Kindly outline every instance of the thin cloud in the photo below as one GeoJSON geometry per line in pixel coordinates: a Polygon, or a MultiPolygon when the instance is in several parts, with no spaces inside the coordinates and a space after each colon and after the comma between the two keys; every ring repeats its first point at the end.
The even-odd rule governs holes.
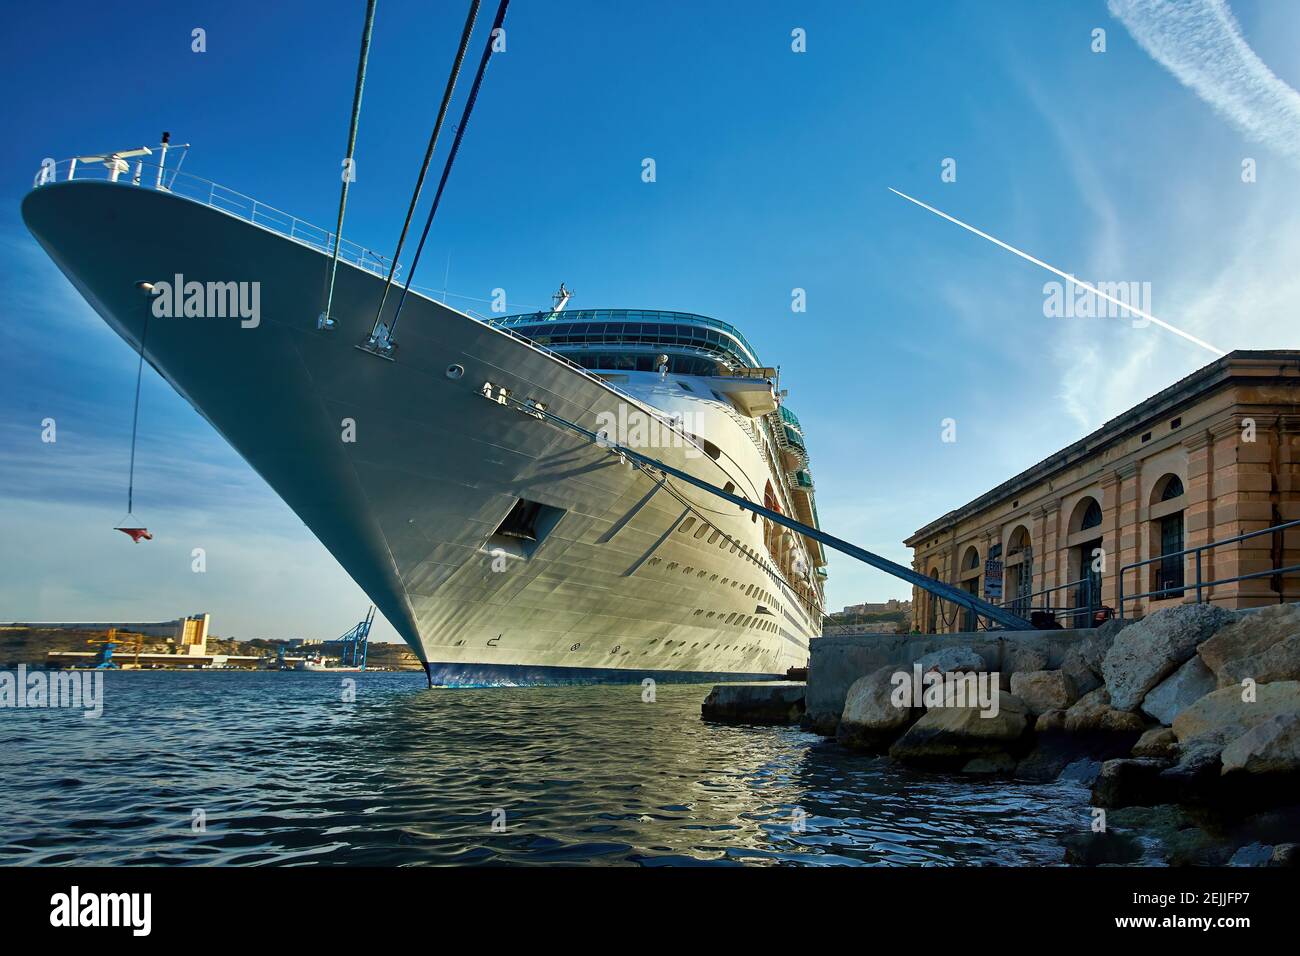
{"type": "Polygon", "coordinates": [[[1185,85],[1252,139],[1278,151],[1300,167],[1300,94],[1279,78],[1249,47],[1233,14],[1224,0],[1187,0],[1177,3],[1166,0],[1107,0],[1110,13],[1121,21],[1144,50],[1185,85]]]}

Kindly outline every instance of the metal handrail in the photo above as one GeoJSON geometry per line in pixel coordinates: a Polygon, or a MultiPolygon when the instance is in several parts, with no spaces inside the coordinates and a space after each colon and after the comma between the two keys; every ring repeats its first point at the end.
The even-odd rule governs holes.
{"type": "MultiPolygon", "coordinates": [[[[204,205],[269,230],[298,243],[322,251],[333,252],[334,233],[230,188],[172,167],[138,160],[129,163],[125,172],[104,162],[81,162],[75,157],[42,166],[34,179],[34,187],[38,188],[63,181],[100,181],[113,183],[124,187],[161,191],[204,205]],[[143,175],[146,169],[153,171],[148,175],[143,175]]],[[[373,273],[386,276],[392,259],[344,238],[340,243],[340,258],[373,273]]]]}
{"type": "Polygon", "coordinates": [[[1291,528],[1300,527],[1300,520],[1294,520],[1183,550],[1159,555],[1122,566],[1118,578],[1118,616],[1123,620],[1125,602],[1146,597],[1156,597],[1167,594],[1180,594],[1188,590],[1195,590],[1197,603],[1203,603],[1203,589],[1223,584],[1300,572],[1300,564],[1209,581],[1202,581],[1202,553],[1221,546],[1268,534],[1276,534],[1291,528]],[[1195,582],[1192,586],[1185,583],[1178,586],[1125,595],[1124,580],[1126,572],[1172,558],[1182,558],[1189,554],[1195,555],[1195,582]]]}

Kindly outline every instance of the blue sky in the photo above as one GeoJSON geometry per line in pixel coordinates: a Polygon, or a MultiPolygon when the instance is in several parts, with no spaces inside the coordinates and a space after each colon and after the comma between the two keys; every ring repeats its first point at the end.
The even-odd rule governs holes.
{"type": "MultiPolygon", "coordinates": [[[[507,51],[493,61],[416,282],[457,292],[462,306],[506,288],[512,312],[543,304],[561,280],[577,292],[573,306],[687,309],[738,323],[781,379],[808,433],[824,527],[906,563],[904,537],[1214,357],[1180,338],[1118,320],[1044,318],[1042,284],[1053,276],[889,193],[897,187],[1087,280],[1151,282],[1151,312],[1225,348],[1297,346],[1300,138],[1294,89],[1300,82],[1300,4],[1238,0],[1230,5],[1247,51],[1204,32],[1226,6],[1198,0],[1167,16],[1149,0],[896,3],[605,4],[514,1],[507,22],[507,51]],[[807,289],[807,313],[790,311],[793,288],[807,289]],[[957,420],[957,442],[940,441],[942,419],[957,420]],[[641,182],[642,158],[656,159],[657,182],[641,182]],[[957,160],[957,181],[940,182],[943,159],[957,160]],[[807,53],[791,51],[792,29],[806,30],[807,53]],[[1257,182],[1240,181],[1245,157],[1257,161],[1257,182]],[[1093,29],[1106,30],[1106,52],[1091,51],[1093,29]]],[[[0,619],[163,618],[208,609],[217,633],[242,637],[326,636],[346,630],[367,600],[291,512],[158,376],[145,377],[136,503],[159,537],[138,547],[110,530],[124,509],[134,357],[80,299],[23,229],[17,207],[41,160],[154,142],[163,128],[193,147],[184,168],[319,224],[332,225],[364,2],[204,4],[24,5],[9,11],[0,46],[11,144],[0,161],[0,514],[0,619]],[[208,573],[191,573],[190,548],[207,549],[208,573]],[[57,419],[59,442],[40,442],[42,418],[57,419]],[[192,28],[207,30],[207,53],[191,52],[192,28]]],[[[463,4],[380,0],[345,235],[381,251],[393,247],[465,13],[463,4]]],[[[831,564],[830,606],[909,594],[902,583],[837,557],[831,564]]]]}

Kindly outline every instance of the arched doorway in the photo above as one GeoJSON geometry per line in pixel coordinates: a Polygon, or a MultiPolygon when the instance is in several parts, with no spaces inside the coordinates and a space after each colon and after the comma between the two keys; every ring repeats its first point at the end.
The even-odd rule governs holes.
{"type": "MultiPolygon", "coordinates": [[[[971,545],[964,551],[960,566],[958,586],[972,595],[979,596],[980,592],[981,570],[981,559],[977,546],[971,545]]],[[[964,632],[975,632],[978,628],[978,618],[974,611],[963,609],[962,613],[960,630],[964,632]]]]}
{"type": "Polygon", "coordinates": [[[1033,559],[1030,535],[1027,527],[1019,525],[1012,532],[1008,539],[1004,564],[1005,581],[1003,602],[1015,613],[1023,617],[1028,617],[1032,600],[1031,595],[1033,587],[1033,559]]]}
{"type": "Polygon", "coordinates": [[[1149,565],[1151,573],[1148,590],[1153,591],[1152,600],[1167,600],[1181,597],[1183,593],[1185,556],[1181,553],[1185,547],[1185,531],[1184,514],[1185,496],[1183,483],[1179,476],[1171,473],[1163,476],[1154,484],[1149,507],[1149,535],[1150,555],[1162,559],[1149,565]]]}
{"type": "MultiPolygon", "coordinates": [[[[927,603],[926,632],[932,634],[938,633],[938,605],[939,599],[937,595],[927,591],[923,592],[927,603]]],[[[929,577],[935,580],[940,580],[940,573],[938,567],[933,567],[929,573],[929,577]]]]}
{"type": "Polygon", "coordinates": [[[1073,573],[1071,580],[1077,581],[1073,602],[1074,612],[1071,616],[1071,627],[1089,627],[1093,625],[1093,610],[1101,605],[1102,583],[1101,563],[1104,558],[1102,528],[1103,515],[1100,503],[1095,497],[1087,496],[1076,503],[1069,526],[1070,556],[1069,568],[1073,573]]]}

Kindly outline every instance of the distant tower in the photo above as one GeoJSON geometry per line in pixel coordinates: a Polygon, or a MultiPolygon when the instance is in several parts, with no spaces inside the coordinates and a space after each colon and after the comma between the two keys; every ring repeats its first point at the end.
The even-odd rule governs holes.
{"type": "Polygon", "coordinates": [[[200,613],[177,621],[177,628],[176,637],[180,654],[191,656],[207,656],[206,644],[208,637],[210,614],[206,613],[200,613]]]}

